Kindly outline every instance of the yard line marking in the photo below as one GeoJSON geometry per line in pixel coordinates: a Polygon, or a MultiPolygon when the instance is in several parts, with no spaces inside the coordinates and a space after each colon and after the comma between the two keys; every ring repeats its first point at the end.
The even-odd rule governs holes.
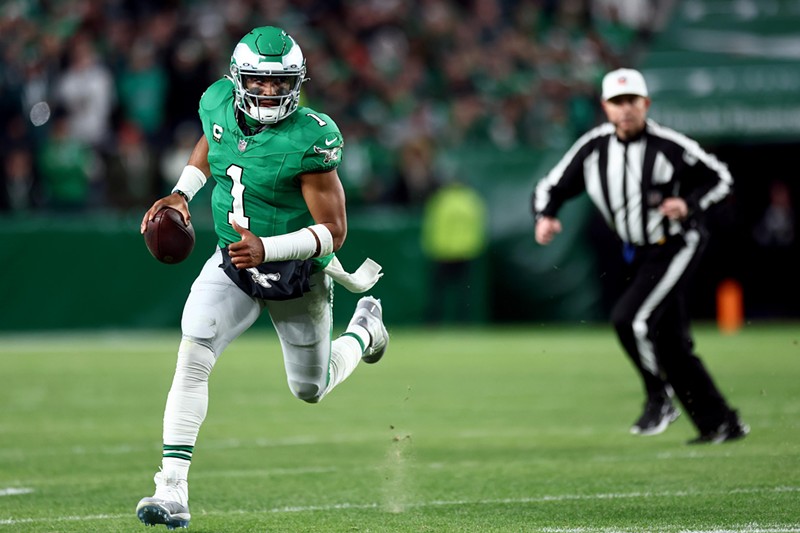
{"type": "MultiPolygon", "coordinates": [[[[757,524],[744,524],[740,526],[714,527],[711,529],[684,529],[679,526],[666,526],[669,530],[678,533],[796,533],[800,532],[800,526],[780,526],[776,525],[764,526],[760,526],[757,524]]],[[[542,533],[639,533],[643,529],[628,527],[545,527],[536,531],[542,533]]]]}
{"type": "MultiPolygon", "coordinates": [[[[800,487],[790,487],[783,486],[764,489],[735,489],[727,491],[698,491],[650,492],[550,495],[532,497],[477,500],[437,500],[405,504],[409,508],[418,508],[469,505],[506,505],[582,500],[605,499],[683,497],[713,494],[737,494],[800,492],[800,487]]],[[[381,509],[385,507],[378,503],[345,503],[308,506],[284,506],[258,510],[235,509],[225,511],[207,510],[201,514],[217,516],[313,512],[358,509],[381,509]]],[[[667,530],[679,533],[800,533],[800,524],[782,525],[760,525],[752,523],[735,526],[722,526],[711,529],[687,529],[683,526],[665,526],[667,530]]],[[[130,518],[131,513],[112,515],[108,514],[79,516],[68,516],[45,518],[0,519],[0,526],[39,523],[76,522],[130,518]]],[[[578,527],[576,528],[544,528],[537,530],[543,533],[637,533],[649,530],[632,527],[624,528],[604,528],[578,527]]]]}
{"type": "Polygon", "coordinates": [[[68,522],[77,522],[112,519],[119,519],[131,517],[133,514],[121,514],[113,515],[103,514],[101,515],[75,516],[66,516],[46,518],[0,519],[0,526],[6,525],[30,524],[35,523],[68,522]]]}
{"type": "Polygon", "coordinates": [[[334,467],[300,467],[296,468],[274,468],[241,470],[223,470],[211,472],[192,474],[196,478],[215,478],[222,477],[227,478],[238,477],[236,478],[249,477],[278,476],[288,476],[312,474],[322,474],[338,472],[341,469],[334,467]]]}
{"type": "Polygon", "coordinates": [[[20,495],[27,494],[34,492],[34,489],[30,488],[16,487],[8,487],[0,490],[0,496],[20,495]]]}
{"type": "MultiPolygon", "coordinates": [[[[374,440],[376,433],[363,433],[331,435],[323,439],[315,436],[300,436],[271,439],[260,439],[242,441],[230,439],[209,442],[204,444],[204,449],[213,450],[227,450],[248,447],[268,448],[326,444],[346,444],[368,442],[374,440]]],[[[6,458],[13,459],[19,456],[55,456],[72,454],[82,456],[92,454],[121,455],[151,450],[161,452],[161,444],[135,446],[129,445],[114,445],[93,447],[77,445],[66,448],[51,448],[34,451],[21,448],[7,448],[0,450],[0,458],[6,458]]]]}
{"type": "MultiPolygon", "coordinates": [[[[682,526],[665,526],[664,531],[674,531],[678,533],[800,533],[800,525],[795,526],[771,525],[761,526],[757,524],[751,524],[736,525],[724,527],[712,527],[712,529],[686,529],[682,526]]],[[[0,519],[0,526],[39,523],[71,521],[109,520],[130,518],[130,514],[121,514],[115,515],[101,514],[103,515],[57,517],[50,519],[0,519]]],[[[643,533],[649,530],[631,527],[588,527],[560,528],[546,527],[533,530],[543,533],[643,533]]],[[[310,506],[301,509],[308,511],[326,511],[344,509],[362,509],[377,508],[378,504],[335,504],[328,506],[310,506]]],[[[227,512],[208,512],[203,515],[249,514],[253,511],[229,511],[227,512]]],[[[301,508],[285,507],[268,510],[269,513],[294,512],[301,508]]]]}

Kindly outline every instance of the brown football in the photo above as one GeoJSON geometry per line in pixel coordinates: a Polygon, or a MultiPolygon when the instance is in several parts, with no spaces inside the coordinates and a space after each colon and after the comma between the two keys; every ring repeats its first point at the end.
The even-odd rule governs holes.
{"type": "Polygon", "coordinates": [[[168,264],[179,263],[188,257],[193,249],[195,242],[195,233],[191,223],[187,227],[183,222],[181,215],[178,211],[170,207],[166,207],[157,212],[153,219],[147,223],[144,235],[146,245],[151,254],[160,262],[168,264]]]}

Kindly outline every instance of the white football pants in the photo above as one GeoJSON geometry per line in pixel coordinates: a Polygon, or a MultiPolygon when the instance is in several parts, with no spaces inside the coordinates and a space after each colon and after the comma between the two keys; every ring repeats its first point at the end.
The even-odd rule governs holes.
{"type": "MultiPolygon", "coordinates": [[[[311,279],[311,290],[301,298],[284,301],[265,301],[248,296],[231,281],[219,266],[223,262],[219,248],[206,263],[193,284],[182,315],[182,336],[174,379],[167,401],[164,417],[164,444],[194,445],[199,428],[206,414],[208,401],[208,377],[217,359],[229,344],[252,325],[266,306],[280,341],[289,388],[297,398],[312,403],[317,402],[352,373],[361,358],[362,348],[354,337],[344,336],[332,341],[333,282],[324,272],[315,273],[311,279]]],[[[355,332],[366,346],[369,342],[368,334],[360,327],[355,332]]]]}

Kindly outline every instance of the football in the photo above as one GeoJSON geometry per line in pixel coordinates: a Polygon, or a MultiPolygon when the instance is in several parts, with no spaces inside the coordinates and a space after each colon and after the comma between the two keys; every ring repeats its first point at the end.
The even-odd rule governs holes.
{"type": "Polygon", "coordinates": [[[144,234],[146,246],[154,258],[163,263],[170,264],[176,264],[186,259],[193,249],[195,242],[195,232],[190,222],[187,227],[183,222],[181,215],[176,209],[165,207],[156,213],[152,220],[148,222],[144,234]]]}

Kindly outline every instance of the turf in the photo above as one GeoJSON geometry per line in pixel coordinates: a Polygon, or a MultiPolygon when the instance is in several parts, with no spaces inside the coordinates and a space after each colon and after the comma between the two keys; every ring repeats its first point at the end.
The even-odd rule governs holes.
{"type": "MultiPolygon", "coordinates": [[[[727,337],[708,325],[696,328],[697,347],[725,394],[753,429],[745,440],[720,445],[686,446],[695,433],[685,414],[660,437],[635,437],[627,432],[642,407],[641,387],[608,328],[593,326],[444,330],[395,329],[385,360],[375,366],[361,365],[350,379],[320,404],[311,406],[293,398],[287,388],[277,341],[268,329],[252,330],[236,341],[222,357],[211,379],[211,405],[196,448],[191,476],[191,532],[396,532],[717,532],[728,531],[758,533],[800,530],[800,326],[753,324],[727,337]]],[[[116,532],[149,531],[133,515],[136,502],[153,491],[152,476],[159,465],[161,416],[174,365],[178,331],[137,333],[86,333],[0,336],[0,531],[116,532]]]]}

